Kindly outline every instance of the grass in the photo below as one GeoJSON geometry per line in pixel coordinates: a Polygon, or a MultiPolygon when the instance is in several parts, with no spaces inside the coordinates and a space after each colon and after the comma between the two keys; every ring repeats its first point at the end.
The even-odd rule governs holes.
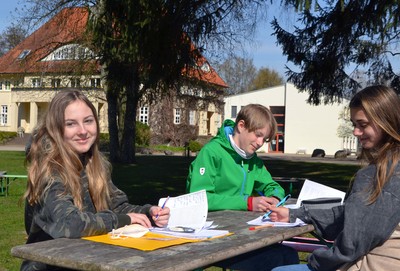
{"type": "MultiPolygon", "coordinates": [[[[137,156],[138,163],[134,165],[113,165],[113,180],[118,187],[127,193],[129,200],[135,204],[143,204],[148,203],[157,204],[160,197],[175,196],[185,193],[186,178],[189,164],[193,161],[194,157],[172,156],[153,156],[137,156]]],[[[0,230],[0,271],[9,270],[19,270],[21,260],[11,256],[10,251],[13,246],[24,244],[26,240],[23,218],[24,207],[18,204],[26,185],[26,180],[17,180],[11,184],[8,197],[0,196],[0,230]]],[[[279,160],[267,160],[266,165],[272,176],[296,177],[307,178],[330,186],[345,191],[351,178],[358,168],[354,165],[344,165],[320,163],[294,162],[279,160]]],[[[6,170],[10,174],[27,174],[24,165],[24,152],[0,151],[0,170],[6,170]]]]}

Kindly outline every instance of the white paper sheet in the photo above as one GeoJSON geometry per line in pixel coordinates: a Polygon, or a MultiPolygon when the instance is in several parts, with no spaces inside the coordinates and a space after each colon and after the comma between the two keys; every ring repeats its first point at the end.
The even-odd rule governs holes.
{"type": "Polygon", "coordinates": [[[306,179],[303,185],[297,200],[296,204],[296,208],[300,208],[302,200],[306,200],[318,198],[329,198],[338,197],[342,199],[342,205],[344,200],[345,194],[346,193],[328,186],[317,183],[310,180],[306,179]]]}
{"type": "Polygon", "coordinates": [[[229,234],[229,231],[223,230],[204,229],[196,231],[197,232],[191,233],[177,232],[169,231],[168,228],[154,228],[150,229],[151,232],[160,233],[166,235],[171,235],[171,236],[187,238],[192,239],[206,239],[223,236],[229,234]]]}
{"type": "MultiPolygon", "coordinates": [[[[177,197],[170,197],[165,206],[170,208],[170,216],[167,227],[174,227],[181,226],[193,228],[196,232],[201,230],[205,226],[208,213],[208,205],[207,198],[205,190],[195,192],[191,193],[182,195],[177,197]]],[[[164,202],[167,198],[160,198],[158,205],[162,206],[164,202]]]]}
{"type": "Polygon", "coordinates": [[[295,222],[294,223],[278,222],[272,222],[271,220],[267,219],[266,221],[262,221],[262,216],[257,217],[257,218],[247,222],[247,224],[256,226],[270,224],[274,226],[275,227],[294,227],[299,226],[306,225],[303,221],[297,218],[295,222]]]}

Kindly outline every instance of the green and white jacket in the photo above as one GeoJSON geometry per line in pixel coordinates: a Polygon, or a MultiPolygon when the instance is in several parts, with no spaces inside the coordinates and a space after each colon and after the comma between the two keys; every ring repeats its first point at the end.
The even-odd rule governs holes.
{"type": "Polygon", "coordinates": [[[280,199],[284,197],[284,189],[276,182],[272,178],[261,159],[255,154],[249,159],[242,158],[234,149],[230,144],[229,135],[233,133],[235,123],[231,120],[226,120],[214,138],[202,148],[195,160],[190,165],[186,188],[188,192],[193,192],[205,189],[207,193],[208,205],[208,209],[211,211],[231,209],[232,210],[248,210],[247,201],[249,196],[256,195],[261,193],[268,197],[274,196],[280,199]]]}

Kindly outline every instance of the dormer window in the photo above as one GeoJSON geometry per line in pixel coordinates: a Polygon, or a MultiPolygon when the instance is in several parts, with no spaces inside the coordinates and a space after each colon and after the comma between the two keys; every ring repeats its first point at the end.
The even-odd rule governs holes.
{"type": "Polygon", "coordinates": [[[43,61],[62,60],[75,60],[92,58],[94,55],[92,51],[87,48],[82,46],[78,44],[68,44],[58,48],[42,60],[45,60],[43,61]]]}
{"type": "Polygon", "coordinates": [[[204,62],[200,68],[203,72],[207,73],[211,71],[210,65],[206,62],[204,62]]]}
{"type": "Polygon", "coordinates": [[[32,51],[30,50],[23,50],[20,55],[19,55],[17,59],[20,60],[25,59],[23,58],[27,58],[25,57],[32,51]]]}

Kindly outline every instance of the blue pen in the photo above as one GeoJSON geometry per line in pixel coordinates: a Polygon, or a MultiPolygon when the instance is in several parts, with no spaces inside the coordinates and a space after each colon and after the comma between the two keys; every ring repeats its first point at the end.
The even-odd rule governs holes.
{"type": "Polygon", "coordinates": [[[263,192],[256,190],[259,195],[261,196],[265,196],[263,193],[263,192]]]}
{"type": "MultiPolygon", "coordinates": [[[[276,206],[277,207],[278,207],[284,204],[291,196],[289,193],[288,195],[281,200],[276,206]]],[[[262,220],[263,221],[267,220],[272,211],[268,211],[267,213],[263,215],[262,220]]]]}
{"type": "MultiPolygon", "coordinates": [[[[170,197],[168,196],[164,202],[161,208],[162,211],[165,207],[166,205],[166,204],[170,197]]],[[[156,219],[158,219],[159,215],[159,214],[158,212],[155,218],[156,219]]]]}

